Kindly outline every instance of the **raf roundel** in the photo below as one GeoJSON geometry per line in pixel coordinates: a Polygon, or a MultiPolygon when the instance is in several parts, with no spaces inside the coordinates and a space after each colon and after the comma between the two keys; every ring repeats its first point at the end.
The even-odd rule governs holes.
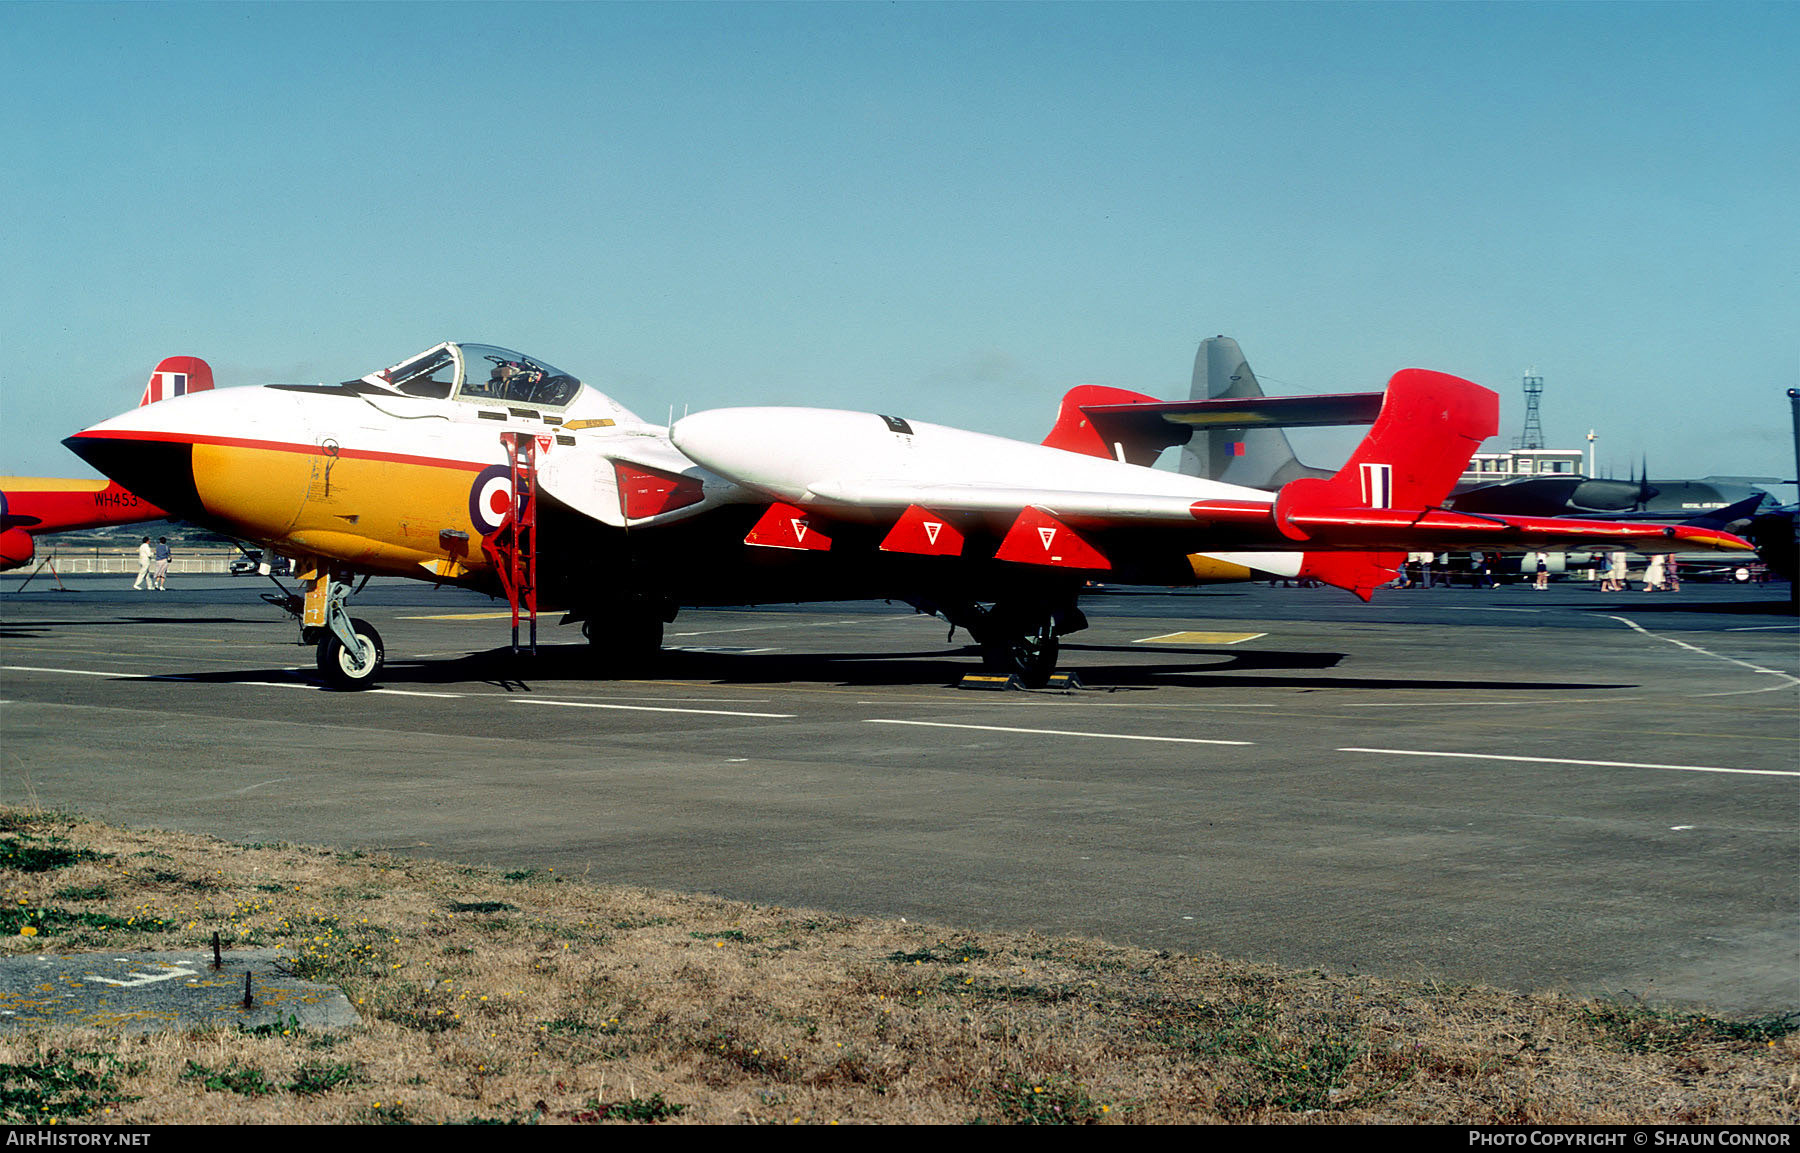
{"type": "Polygon", "coordinates": [[[495,465],[487,468],[477,475],[472,485],[469,498],[469,511],[471,523],[485,536],[498,531],[513,509],[514,497],[510,469],[504,465],[495,465]]]}

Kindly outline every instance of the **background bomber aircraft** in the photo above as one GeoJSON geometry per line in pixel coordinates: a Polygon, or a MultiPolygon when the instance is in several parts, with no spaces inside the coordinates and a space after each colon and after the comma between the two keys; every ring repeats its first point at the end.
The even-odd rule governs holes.
{"type": "Polygon", "coordinates": [[[69,449],[131,491],[178,517],[292,557],[303,591],[285,598],[330,685],[365,688],[378,678],[384,657],[378,630],[346,610],[354,579],[380,573],[458,584],[510,598],[516,620],[555,606],[609,659],[641,659],[659,648],[663,626],[684,606],[875,598],[900,600],[970,632],[989,666],[1041,685],[1053,671],[1060,637],[1086,626],[1076,599],[1088,579],[1178,585],[1275,575],[1313,578],[1369,598],[1409,550],[1616,546],[1647,550],[1748,548],[1725,532],[1665,525],[1453,513],[1439,507],[1476,447],[1497,430],[1497,394],[1454,376],[1411,368],[1395,374],[1384,393],[1286,398],[1235,395],[1167,402],[1123,389],[1081,385],[1065,395],[1053,431],[1036,446],[895,416],[802,408],[737,408],[699,412],[660,427],[538,358],[488,345],[447,341],[386,369],[335,385],[273,385],[202,392],[143,406],[67,438],[69,449]],[[1151,468],[1165,447],[1245,443],[1215,440],[1223,427],[1279,434],[1278,425],[1373,422],[1370,432],[1340,471],[1281,470],[1248,483],[1151,468]]]}

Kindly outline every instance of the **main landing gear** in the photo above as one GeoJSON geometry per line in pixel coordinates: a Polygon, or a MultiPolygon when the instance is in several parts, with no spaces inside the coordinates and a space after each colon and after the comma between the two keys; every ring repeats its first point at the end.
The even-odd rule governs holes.
{"type": "Polygon", "coordinates": [[[914,605],[948,619],[953,626],[966,628],[979,646],[984,667],[993,673],[1015,675],[1027,688],[1042,688],[1054,673],[1060,653],[1060,637],[1087,627],[1086,618],[1070,597],[1003,601],[988,605],[965,603],[952,608],[944,605],[914,605]]]}
{"type": "Polygon", "coordinates": [[[625,673],[643,670],[654,664],[661,652],[665,624],[675,619],[676,606],[653,598],[630,597],[612,611],[582,621],[582,633],[588,642],[597,667],[606,673],[625,673]]]}

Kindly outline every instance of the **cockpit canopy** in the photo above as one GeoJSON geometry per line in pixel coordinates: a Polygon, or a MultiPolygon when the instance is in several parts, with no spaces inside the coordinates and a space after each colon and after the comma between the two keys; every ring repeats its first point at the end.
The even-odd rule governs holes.
{"type": "Polygon", "coordinates": [[[549,408],[563,408],[573,401],[581,387],[581,381],[536,358],[496,346],[449,341],[415,357],[364,378],[413,396],[549,408]]]}

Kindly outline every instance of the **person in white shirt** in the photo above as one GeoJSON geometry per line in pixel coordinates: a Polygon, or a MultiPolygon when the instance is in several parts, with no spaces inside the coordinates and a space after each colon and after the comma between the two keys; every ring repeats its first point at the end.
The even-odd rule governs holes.
{"type": "Polygon", "coordinates": [[[139,571],[133,587],[138,590],[144,590],[151,581],[151,569],[153,558],[153,550],[148,537],[144,537],[138,549],[139,571]]]}

